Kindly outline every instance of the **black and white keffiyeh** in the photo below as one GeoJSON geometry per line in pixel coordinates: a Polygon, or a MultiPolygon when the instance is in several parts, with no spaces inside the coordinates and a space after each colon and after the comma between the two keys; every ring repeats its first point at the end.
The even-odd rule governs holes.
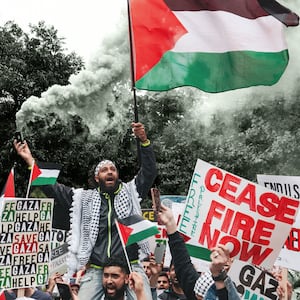
{"type": "MultiPolygon", "coordinates": [[[[69,277],[75,272],[87,264],[97,239],[99,228],[99,220],[101,205],[101,198],[97,189],[92,190],[74,189],[73,204],[71,211],[71,228],[69,238],[68,236],[69,249],[67,262],[69,270],[69,277]]],[[[135,214],[141,214],[140,200],[141,200],[136,189],[134,179],[128,183],[122,183],[122,188],[116,196],[114,200],[114,207],[118,218],[122,219],[135,214]]],[[[139,245],[143,253],[148,254],[150,253],[148,242],[140,242],[139,245]]]]}
{"type": "Polygon", "coordinates": [[[210,287],[214,284],[214,280],[212,278],[211,273],[207,272],[204,273],[203,272],[196,282],[194,289],[195,294],[203,297],[204,298],[206,294],[210,287]]]}

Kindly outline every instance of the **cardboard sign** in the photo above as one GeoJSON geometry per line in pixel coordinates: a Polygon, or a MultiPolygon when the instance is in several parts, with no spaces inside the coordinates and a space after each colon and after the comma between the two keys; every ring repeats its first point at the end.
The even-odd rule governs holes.
{"type": "Polygon", "coordinates": [[[278,285],[278,281],[271,275],[265,271],[255,266],[241,261],[235,260],[231,266],[228,274],[232,280],[235,284],[237,291],[242,299],[249,300],[249,299],[266,300],[275,300],[279,299],[279,298],[276,292],[276,289],[278,285]]]}
{"type": "Polygon", "coordinates": [[[22,288],[42,285],[47,283],[49,266],[51,251],[51,235],[52,221],[53,199],[44,199],[2,198],[3,204],[1,213],[0,232],[0,288],[22,288]]]}
{"type": "MultiPolygon", "coordinates": [[[[300,213],[298,212],[296,219],[288,236],[285,243],[278,256],[275,264],[286,268],[295,270],[300,272],[300,262],[299,258],[300,250],[300,213]]],[[[269,175],[257,175],[257,180],[259,184],[283,194],[287,196],[292,197],[296,199],[300,199],[300,176],[291,176],[269,175]]]]}
{"type": "Polygon", "coordinates": [[[61,274],[65,274],[66,273],[68,269],[67,264],[68,250],[67,235],[67,231],[65,230],[58,229],[52,228],[51,247],[51,261],[49,267],[49,271],[50,275],[51,275],[57,272],[61,274]]]}
{"type": "Polygon", "coordinates": [[[225,245],[230,249],[232,257],[268,268],[272,267],[286,239],[295,220],[299,206],[299,200],[290,198],[218,168],[202,160],[198,160],[194,171],[181,220],[179,226],[179,231],[195,240],[203,247],[210,249],[220,243],[225,245]]]}
{"type": "Polygon", "coordinates": [[[65,274],[66,273],[68,269],[67,265],[68,249],[68,245],[69,244],[65,243],[64,244],[51,250],[51,261],[49,267],[49,271],[50,275],[51,275],[57,272],[61,274],[65,274]]]}

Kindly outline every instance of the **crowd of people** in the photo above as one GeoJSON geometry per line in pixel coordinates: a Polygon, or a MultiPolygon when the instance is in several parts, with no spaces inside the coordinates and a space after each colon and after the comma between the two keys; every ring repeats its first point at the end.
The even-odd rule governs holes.
{"type": "MultiPolygon", "coordinates": [[[[184,241],[177,230],[177,226],[171,209],[163,205],[157,215],[161,222],[166,228],[172,260],[171,265],[167,268],[163,268],[161,263],[157,263],[146,242],[140,242],[126,247],[125,254],[115,223],[116,218],[122,219],[137,214],[141,214],[140,202],[146,197],[157,175],[156,163],[153,148],[142,123],[132,123],[132,132],[140,142],[140,169],[134,178],[129,182],[121,182],[115,163],[107,159],[101,160],[94,170],[95,188],[91,189],[77,189],[57,183],[53,185],[44,186],[43,191],[48,197],[54,199],[53,224],[57,228],[70,230],[68,266],[69,270],[67,274],[52,274],[49,278],[48,284],[43,290],[36,288],[30,288],[25,296],[33,299],[92,300],[128,300],[185,299],[230,300],[241,299],[233,283],[227,273],[231,262],[228,249],[219,244],[211,250],[210,272],[201,273],[196,270],[187,251],[184,241]],[[74,274],[81,274],[74,279],[74,274]],[[147,258],[141,261],[141,257],[147,258]]],[[[14,140],[14,147],[30,168],[36,163],[26,141],[18,142],[14,140]]],[[[279,285],[278,292],[279,298],[283,299],[286,289],[279,285]]],[[[15,291],[5,291],[13,297],[15,291]]]]}

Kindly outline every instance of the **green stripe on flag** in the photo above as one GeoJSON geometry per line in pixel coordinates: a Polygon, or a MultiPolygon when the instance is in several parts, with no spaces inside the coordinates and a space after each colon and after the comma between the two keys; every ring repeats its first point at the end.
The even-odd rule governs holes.
{"type": "Polygon", "coordinates": [[[31,184],[31,186],[38,186],[47,185],[51,185],[55,184],[57,179],[56,177],[52,178],[44,177],[38,177],[38,178],[34,180],[31,184]]]}
{"type": "Polygon", "coordinates": [[[165,91],[176,87],[185,86],[193,86],[207,92],[219,92],[258,85],[273,85],[279,80],[287,66],[289,57],[287,49],[280,52],[235,51],[223,53],[193,53],[175,52],[169,51],[164,54],[159,63],[155,66],[139,80],[136,83],[136,87],[140,89],[156,91],[165,91]]]}
{"type": "Polygon", "coordinates": [[[159,233],[159,231],[157,227],[151,227],[149,228],[144,230],[136,233],[132,233],[129,237],[126,245],[130,245],[132,244],[143,240],[158,233],[159,233]]]}
{"type": "Polygon", "coordinates": [[[205,248],[198,246],[193,245],[186,243],[186,247],[188,251],[190,256],[196,258],[201,259],[207,261],[211,261],[210,257],[211,251],[206,248],[205,248]]]}

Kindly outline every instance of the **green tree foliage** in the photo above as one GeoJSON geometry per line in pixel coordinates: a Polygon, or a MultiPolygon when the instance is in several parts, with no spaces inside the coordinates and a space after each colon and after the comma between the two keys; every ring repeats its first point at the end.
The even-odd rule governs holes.
{"type": "Polygon", "coordinates": [[[39,97],[43,91],[54,84],[58,84],[63,85],[68,84],[68,80],[71,74],[79,73],[77,72],[83,68],[83,60],[73,52],[69,54],[65,54],[64,43],[64,39],[59,37],[56,29],[52,26],[48,26],[43,22],[39,22],[38,25],[30,25],[30,34],[26,33],[14,22],[10,21],[0,28],[0,37],[1,41],[0,52],[0,96],[7,92],[11,94],[16,104],[15,108],[15,112],[19,109],[22,103],[29,97],[33,95],[39,97]]]}
{"type": "Polygon", "coordinates": [[[24,101],[31,96],[35,96],[39,97],[46,89],[54,84],[67,85],[70,75],[78,73],[83,67],[83,59],[74,53],[66,54],[66,49],[64,49],[64,39],[59,37],[56,29],[52,26],[48,26],[43,22],[39,22],[38,25],[30,25],[30,33],[26,33],[15,23],[11,21],[0,27],[0,114],[0,144],[1,148],[0,181],[0,188],[2,188],[12,163],[10,153],[12,139],[15,128],[15,116],[24,101]]]}

